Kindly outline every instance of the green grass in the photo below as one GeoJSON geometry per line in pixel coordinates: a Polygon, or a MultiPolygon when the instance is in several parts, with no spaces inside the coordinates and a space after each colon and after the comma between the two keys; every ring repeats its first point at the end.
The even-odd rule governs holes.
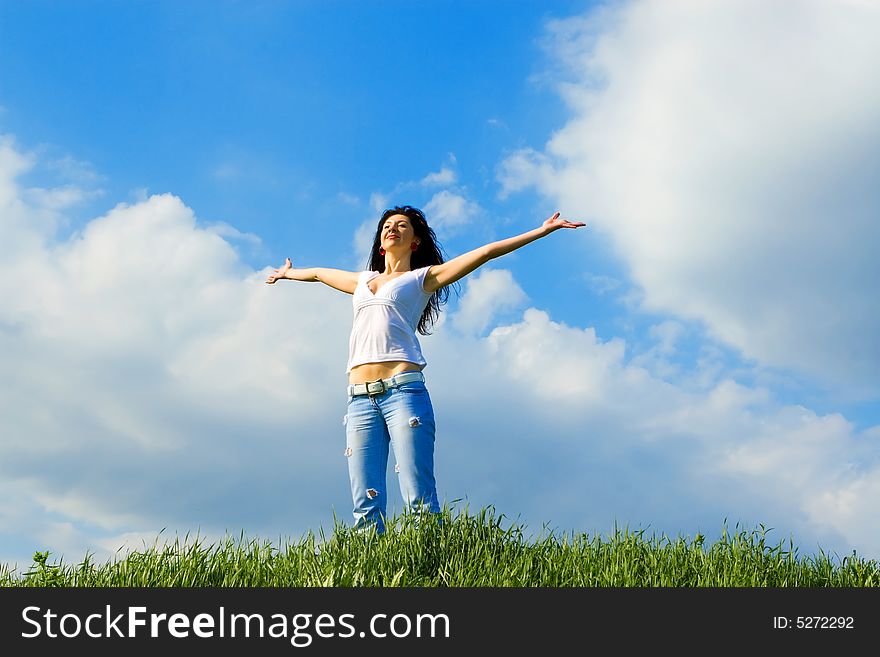
{"type": "Polygon", "coordinates": [[[617,529],[606,537],[578,534],[556,536],[552,533],[529,541],[518,524],[505,525],[490,507],[472,515],[466,511],[453,514],[447,507],[438,518],[428,517],[417,523],[402,515],[389,520],[385,536],[362,532],[337,524],[331,537],[309,533],[297,541],[274,545],[270,542],[231,537],[210,545],[186,539],[129,552],[99,565],[87,554],[81,564],[50,563],[48,552],[37,553],[30,568],[22,573],[0,565],[0,586],[111,587],[388,587],[607,587],[880,587],[880,563],[850,555],[839,560],[820,551],[818,556],[800,557],[792,542],[769,545],[766,528],[728,532],[725,524],[721,538],[709,546],[700,534],[693,538],[647,537],[644,530],[617,529]]]}

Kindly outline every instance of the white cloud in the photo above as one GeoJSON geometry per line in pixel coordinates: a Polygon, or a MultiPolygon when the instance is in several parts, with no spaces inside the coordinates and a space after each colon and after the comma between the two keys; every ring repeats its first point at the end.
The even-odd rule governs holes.
{"type": "Polygon", "coordinates": [[[201,523],[222,532],[223,527],[284,527],[294,533],[317,525],[323,513],[308,502],[316,465],[325,472],[345,465],[328,442],[315,438],[337,432],[344,405],[344,370],[350,309],[343,296],[317,285],[282,282],[270,287],[263,282],[270,268],[257,273],[244,266],[215,228],[201,228],[192,211],[173,195],[153,196],[138,204],[121,204],[68,238],[57,238],[58,208],[32,204],[38,199],[15,183],[30,161],[6,143],[0,153],[0,228],[5,255],[0,264],[0,353],[0,480],[10,499],[27,499],[27,522],[3,517],[2,534],[16,533],[15,546],[32,540],[32,547],[1,557],[22,563],[41,545],[80,559],[88,548],[103,556],[102,542],[126,532],[156,532],[164,525],[192,528],[201,523]],[[266,509],[268,515],[253,516],[253,507],[266,509]]]}
{"type": "MultiPolygon", "coordinates": [[[[671,533],[720,532],[722,518],[775,527],[777,540],[792,535],[807,553],[818,545],[845,553],[854,548],[867,555],[880,552],[880,532],[871,518],[870,499],[860,499],[854,491],[873,491],[880,476],[873,430],[858,432],[839,414],[820,415],[800,406],[779,404],[767,389],[749,387],[727,379],[687,388],[668,383],[625,357],[625,344],[617,338],[603,343],[592,329],[580,329],[552,321],[545,312],[531,308],[524,313],[520,322],[497,328],[485,339],[462,339],[445,333],[428,350],[431,380],[439,384],[437,405],[446,408],[449,449],[467,458],[456,462],[452,485],[471,492],[471,503],[492,502],[498,487],[482,483],[487,473],[499,478],[505,501],[525,517],[571,523],[578,530],[607,531],[615,519],[633,525],[640,523],[671,533]],[[468,363],[467,378],[461,379],[461,363],[468,363]]],[[[678,329],[666,325],[656,331],[667,343],[678,329]]]]}
{"type": "Polygon", "coordinates": [[[612,390],[605,384],[610,372],[619,368],[623,362],[624,342],[618,338],[602,344],[592,328],[580,329],[553,322],[546,312],[530,307],[523,315],[523,321],[517,324],[495,328],[487,338],[488,345],[501,369],[510,380],[535,388],[532,394],[539,398],[567,401],[576,399],[585,404],[597,404],[611,401],[612,390]]]}
{"type": "Polygon", "coordinates": [[[540,151],[526,149],[511,155],[498,170],[502,196],[532,183],[572,215],[591,216],[591,227],[608,235],[643,294],[644,309],[703,321],[714,336],[764,364],[793,368],[831,385],[879,391],[880,318],[873,287],[880,274],[874,246],[880,242],[880,189],[873,174],[880,164],[880,86],[872,83],[880,53],[880,6],[870,3],[767,3],[735,1],[719,2],[632,2],[610,5],[586,17],[548,23],[548,40],[566,66],[566,77],[557,87],[573,114],[540,151]]]}
{"type": "Polygon", "coordinates": [[[454,185],[457,181],[457,175],[454,168],[457,162],[454,153],[448,153],[448,164],[441,167],[440,171],[427,174],[420,182],[420,185],[424,187],[443,186],[449,186],[454,185]]]}
{"type": "Polygon", "coordinates": [[[87,190],[75,185],[66,185],[47,189],[35,187],[24,190],[23,197],[33,206],[40,206],[47,210],[54,211],[62,211],[87,200],[101,196],[104,193],[100,190],[87,190]]]}
{"type": "Polygon", "coordinates": [[[684,332],[684,328],[682,324],[671,320],[668,320],[652,326],[649,330],[649,334],[658,340],[658,351],[665,355],[672,354],[675,350],[675,345],[684,332]]]}
{"type": "Polygon", "coordinates": [[[466,279],[465,290],[457,311],[452,319],[452,324],[457,330],[467,333],[482,333],[490,323],[496,314],[502,311],[516,308],[525,302],[528,297],[514,279],[510,271],[483,268],[466,279]]]}
{"type": "Polygon", "coordinates": [[[477,203],[469,200],[464,196],[448,190],[443,190],[433,195],[423,209],[433,229],[440,235],[452,233],[471,222],[473,218],[479,214],[480,208],[477,203]]]}
{"type": "MultiPolygon", "coordinates": [[[[380,215],[389,207],[389,199],[387,195],[373,192],[370,197],[370,205],[374,211],[380,215]]],[[[378,217],[375,221],[378,222],[378,217]]]]}
{"type": "Polygon", "coordinates": [[[600,274],[586,273],[584,277],[593,292],[598,295],[602,296],[619,289],[623,283],[616,278],[600,274]]]}
{"type": "Polygon", "coordinates": [[[47,162],[47,168],[51,171],[57,172],[64,178],[76,184],[83,185],[95,185],[105,181],[106,177],[97,173],[91,163],[78,160],[69,155],[67,155],[47,162]]]}
{"type": "Polygon", "coordinates": [[[262,242],[259,236],[252,233],[247,233],[240,231],[233,226],[224,222],[216,222],[206,226],[206,230],[214,233],[221,237],[233,240],[246,242],[254,246],[259,246],[262,242]]]}
{"type": "Polygon", "coordinates": [[[649,370],[654,375],[667,380],[679,374],[680,368],[673,362],[672,358],[675,354],[677,344],[685,334],[685,328],[683,324],[672,320],[668,320],[650,327],[647,334],[657,342],[646,351],[632,358],[631,363],[649,370]]]}
{"type": "Polygon", "coordinates": [[[422,179],[421,184],[424,186],[447,186],[455,184],[457,176],[454,170],[444,166],[439,172],[433,172],[427,175],[422,179]]]}
{"type": "Polygon", "coordinates": [[[517,150],[504,159],[499,166],[497,176],[501,186],[499,197],[504,200],[513,192],[520,191],[533,185],[543,189],[549,189],[553,183],[554,171],[549,158],[531,148],[517,150]]]}

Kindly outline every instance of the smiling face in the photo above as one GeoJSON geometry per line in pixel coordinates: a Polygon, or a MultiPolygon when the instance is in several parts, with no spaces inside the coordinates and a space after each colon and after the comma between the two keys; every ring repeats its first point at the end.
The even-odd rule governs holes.
{"type": "Polygon", "coordinates": [[[382,224],[380,242],[382,247],[387,251],[399,250],[400,251],[406,251],[410,250],[413,243],[418,244],[419,240],[416,236],[410,219],[406,215],[400,214],[396,214],[388,217],[382,224]]]}

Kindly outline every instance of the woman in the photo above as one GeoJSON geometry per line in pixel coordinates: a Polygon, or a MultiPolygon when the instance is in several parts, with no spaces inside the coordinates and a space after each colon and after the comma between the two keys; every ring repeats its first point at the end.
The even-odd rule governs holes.
{"type": "Polygon", "coordinates": [[[386,473],[389,443],[393,446],[401,493],[407,510],[439,512],[433,465],[435,424],[432,406],[422,371],[426,364],[415,332],[427,335],[448,296],[447,287],[491,260],[562,228],[577,228],[586,224],[561,219],[558,211],[536,229],[511,238],[494,242],[444,262],[438,242],[421,211],[409,205],[385,210],[377,226],[367,270],[360,272],[323,268],[294,269],[289,258],[267,278],[268,285],[283,279],[318,282],[353,295],[354,315],[348,362],[348,411],[345,417],[348,462],[356,527],[375,526],[377,533],[383,533],[386,510],[386,473]]]}

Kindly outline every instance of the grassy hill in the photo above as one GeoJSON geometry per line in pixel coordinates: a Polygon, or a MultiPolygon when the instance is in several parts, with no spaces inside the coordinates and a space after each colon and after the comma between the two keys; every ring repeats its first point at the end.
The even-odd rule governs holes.
{"type": "Polygon", "coordinates": [[[296,543],[274,545],[270,542],[231,536],[216,544],[183,540],[125,553],[103,564],[94,563],[88,554],[80,564],[52,563],[47,552],[37,552],[30,568],[22,573],[0,565],[0,586],[119,587],[299,587],[303,586],[500,587],[870,587],[880,585],[880,561],[862,559],[854,553],[841,559],[820,552],[818,556],[800,557],[792,543],[767,544],[765,527],[754,530],[724,528],[721,539],[709,545],[700,534],[693,538],[646,536],[645,530],[616,529],[609,536],[563,535],[527,540],[520,525],[506,526],[490,507],[473,514],[444,510],[439,518],[429,517],[417,523],[405,515],[389,519],[385,536],[356,531],[338,524],[330,537],[308,533],[296,543]]]}

